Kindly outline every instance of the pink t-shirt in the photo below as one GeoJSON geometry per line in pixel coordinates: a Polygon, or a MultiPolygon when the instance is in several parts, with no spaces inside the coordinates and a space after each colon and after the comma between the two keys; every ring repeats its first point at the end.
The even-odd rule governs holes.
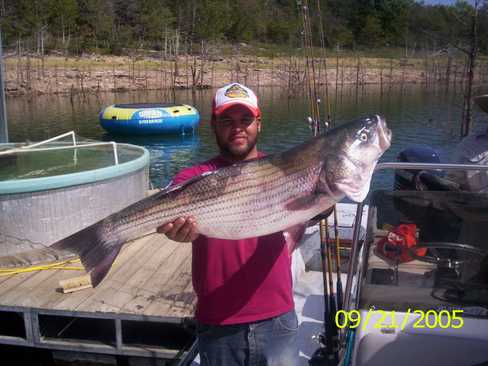
{"type": "MultiPolygon", "coordinates": [[[[208,237],[201,235],[192,243],[192,272],[193,286],[198,298],[195,317],[200,322],[206,324],[234,324],[252,322],[276,316],[292,310],[294,306],[292,291],[291,260],[282,231],[265,236],[238,240],[226,240],[208,237]]],[[[226,166],[231,165],[219,156],[201,164],[180,171],[173,179],[173,184],[179,184],[197,175],[226,166]]]]}

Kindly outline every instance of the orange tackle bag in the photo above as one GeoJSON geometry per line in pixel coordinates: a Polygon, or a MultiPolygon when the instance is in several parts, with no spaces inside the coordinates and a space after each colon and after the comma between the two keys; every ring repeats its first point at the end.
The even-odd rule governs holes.
{"type": "MultiPolygon", "coordinates": [[[[387,235],[377,243],[376,248],[380,255],[393,260],[398,260],[401,264],[415,259],[409,254],[409,248],[414,247],[417,243],[417,236],[416,238],[417,226],[414,224],[402,224],[389,231],[387,235]]],[[[426,256],[427,249],[423,248],[416,251],[417,255],[422,256],[426,256]]]]}

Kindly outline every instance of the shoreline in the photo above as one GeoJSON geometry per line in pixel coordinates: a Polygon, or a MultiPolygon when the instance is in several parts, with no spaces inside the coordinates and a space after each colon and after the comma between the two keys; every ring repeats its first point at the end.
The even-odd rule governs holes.
{"type": "MultiPolygon", "coordinates": [[[[291,57],[273,58],[244,56],[234,57],[204,58],[186,55],[172,60],[165,60],[147,57],[107,56],[62,57],[56,56],[35,57],[27,55],[22,57],[10,56],[5,57],[5,88],[7,96],[58,94],[96,94],[100,92],[111,92],[180,89],[204,89],[218,87],[232,81],[240,82],[251,87],[269,86],[287,88],[291,94],[306,89],[306,59],[302,57],[291,57]]],[[[355,58],[351,57],[339,58],[327,58],[327,74],[324,67],[324,59],[315,59],[314,67],[316,84],[324,86],[327,82],[330,87],[338,87],[355,85],[360,86],[375,84],[382,86],[405,84],[464,83],[464,65],[458,60],[448,65],[447,60],[433,60],[432,64],[423,59],[409,59],[355,58]]],[[[475,81],[480,84],[488,80],[487,64],[482,64],[477,70],[475,81]]]]}

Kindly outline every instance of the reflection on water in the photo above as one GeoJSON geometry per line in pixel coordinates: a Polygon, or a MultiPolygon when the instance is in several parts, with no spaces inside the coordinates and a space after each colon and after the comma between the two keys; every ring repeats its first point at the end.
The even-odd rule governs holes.
{"type": "MultiPolygon", "coordinates": [[[[189,91],[178,91],[174,94],[160,91],[115,93],[104,93],[71,99],[67,96],[40,96],[31,99],[24,97],[12,97],[7,100],[10,140],[15,141],[36,141],[72,130],[86,138],[127,142],[147,147],[151,153],[151,180],[155,186],[164,186],[178,170],[191,164],[210,158],[217,152],[208,120],[213,90],[204,90],[193,94],[189,91]],[[171,137],[167,136],[123,138],[107,135],[98,123],[98,113],[105,106],[116,103],[135,103],[139,102],[166,102],[187,103],[195,106],[200,112],[202,119],[196,136],[171,137]]],[[[447,161],[459,139],[459,135],[462,101],[462,93],[452,87],[448,95],[442,88],[428,89],[415,85],[382,89],[378,86],[366,86],[362,88],[342,88],[329,90],[330,100],[330,115],[337,124],[368,114],[381,114],[385,116],[393,134],[392,148],[383,155],[382,161],[393,161],[402,149],[414,145],[429,145],[438,151],[443,161],[447,161]]],[[[259,145],[261,150],[270,153],[282,151],[305,140],[311,136],[306,119],[308,115],[308,103],[304,95],[290,98],[286,90],[268,87],[257,90],[263,115],[263,125],[259,145]]],[[[388,188],[392,187],[392,173],[382,172],[374,177],[373,183],[375,187],[388,188]]],[[[475,110],[475,127],[487,126],[488,115],[475,110]]],[[[321,104],[321,115],[326,116],[326,103],[321,104]]]]}

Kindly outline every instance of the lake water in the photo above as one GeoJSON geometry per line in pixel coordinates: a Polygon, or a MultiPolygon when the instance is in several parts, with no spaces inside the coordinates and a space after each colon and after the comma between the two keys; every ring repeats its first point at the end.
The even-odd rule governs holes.
{"type": "MultiPolygon", "coordinates": [[[[182,168],[209,158],[218,153],[208,121],[213,90],[204,90],[193,94],[189,91],[178,91],[174,94],[167,91],[115,93],[71,97],[59,95],[29,97],[10,97],[7,102],[10,141],[18,142],[42,140],[72,130],[84,138],[125,142],[145,146],[151,153],[151,181],[156,188],[166,185],[174,174],[182,168]],[[99,124],[98,114],[102,107],[115,103],[158,102],[174,102],[192,104],[200,111],[202,118],[199,128],[194,136],[117,137],[106,134],[99,124]]],[[[447,162],[459,138],[462,98],[460,91],[452,90],[446,95],[444,88],[430,89],[415,85],[385,88],[382,93],[378,86],[333,90],[329,90],[331,111],[334,122],[338,124],[368,114],[380,114],[384,115],[394,135],[392,146],[382,157],[382,161],[395,161],[398,153],[405,148],[417,145],[428,145],[437,150],[443,162],[447,162]]],[[[280,152],[310,138],[311,132],[305,120],[309,114],[306,96],[289,97],[286,90],[275,88],[262,88],[257,90],[263,115],[263,126],[258,148],[267,153],[280,152]]],[[[382,172],[374,177],[373,184],[375,188],[392,188],[393,173],[382,172]]],[[[488,116],[475,108],[475,128],[485,128],[488,124],[488,116]]]]}

